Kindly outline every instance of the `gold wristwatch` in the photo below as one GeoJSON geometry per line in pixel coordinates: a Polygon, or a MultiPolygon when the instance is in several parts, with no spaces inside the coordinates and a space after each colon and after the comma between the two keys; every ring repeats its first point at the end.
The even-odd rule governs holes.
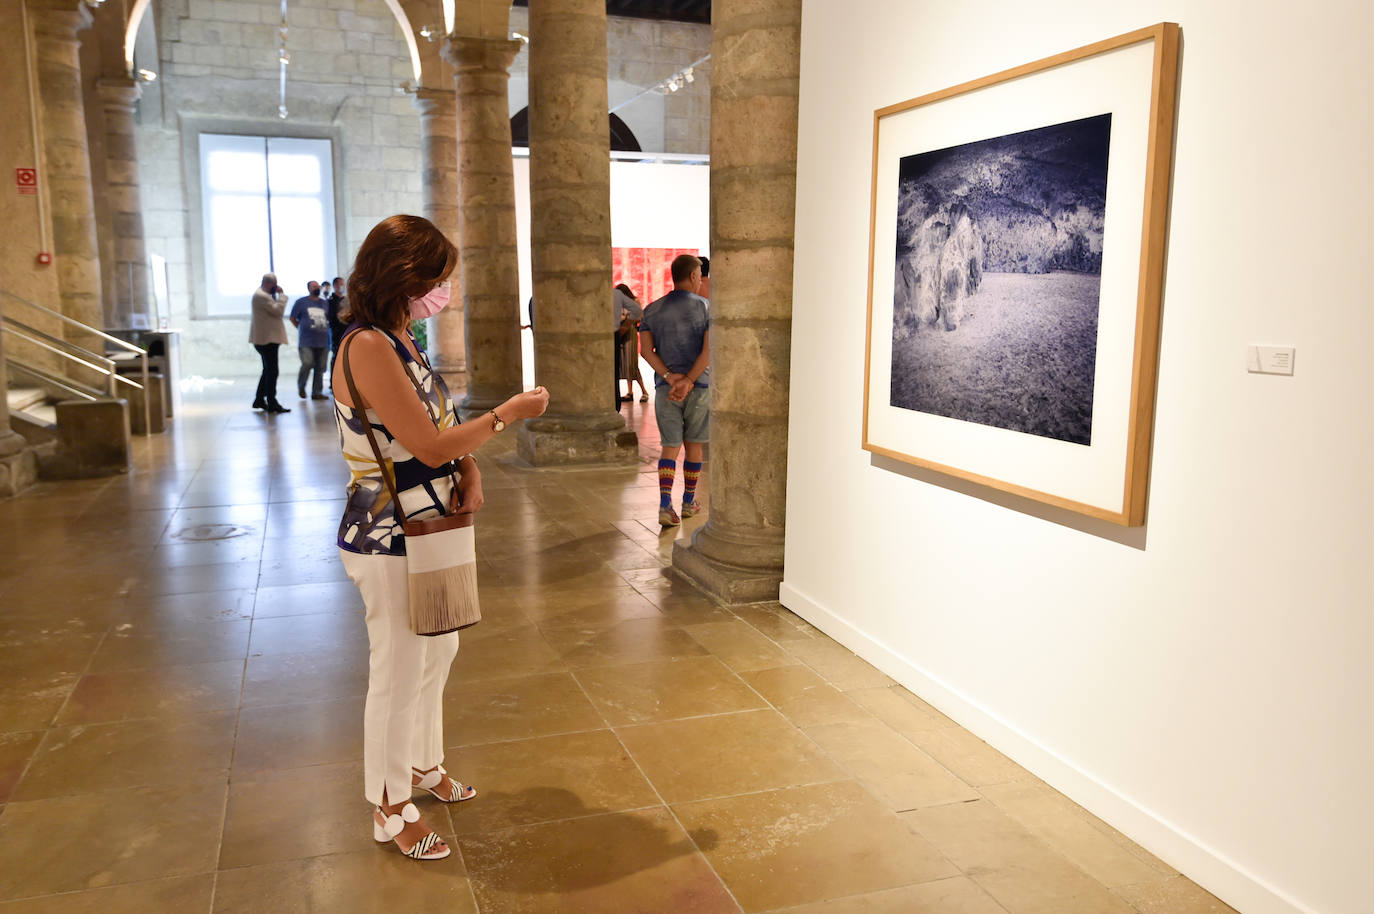
{"type": "Polygon", "coordinates": [[[494,409],[489,411],[493,419],[492,426],[494,433],[500,433],[506,428],[506,424],[494,409]]]}

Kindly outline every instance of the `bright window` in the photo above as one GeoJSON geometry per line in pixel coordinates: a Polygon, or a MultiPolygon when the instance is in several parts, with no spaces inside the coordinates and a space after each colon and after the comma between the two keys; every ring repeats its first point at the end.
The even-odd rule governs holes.
{"type": "Polygon", "coordinates": [[[327,140],[201,133],[200,138],[204,250],[206,270],[206,313],[211,316],[241,315],[249,313],[251,297],[265,272],[273,272],[291,300],[307,294],[306,283],[331,279],[336,271],[331,141],[327,140]]]}

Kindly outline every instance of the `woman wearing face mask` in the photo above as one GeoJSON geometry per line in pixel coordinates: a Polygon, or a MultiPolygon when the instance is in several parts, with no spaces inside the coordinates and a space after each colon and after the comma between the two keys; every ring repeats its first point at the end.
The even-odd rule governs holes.
{"type": "Polygon", "coordinates": [[[424,860],[445,858],[451,851],[424,822],[410,798],[413,790],[423,790],[445,803],[471,799],[477,791],[451,779],[443,767],[442,697],[449,669],[458,649],[458,632],[426,638],[410,631],[403,521],[479,510],[484,502],[480,472],[471,453],[515,420],[542,415],[549,399],[543,388],[519,394],[483,416],[460,424],[444,382],[408,330],[410,321],[435,315],[448,303],[448,278],[457,262],[457,250],[431,222],[418,216],[396,215],[376,225],[358,250],[343,319],[350,324],[338,356],[339,373],[331,378],[344,458],[352,477],[337,540],[344,567],[362,595],[370,644],[369,679],[364,725],[365,794],[373,807],[374,836],[380,841],[393,841],[404,855],[424,860]],[[384,460],[394,472],[403,518],[397,511],[363,425],[369,422],[384,460]],[[349,373],[363,403],[355,403],[348,384],[349,373]]]}

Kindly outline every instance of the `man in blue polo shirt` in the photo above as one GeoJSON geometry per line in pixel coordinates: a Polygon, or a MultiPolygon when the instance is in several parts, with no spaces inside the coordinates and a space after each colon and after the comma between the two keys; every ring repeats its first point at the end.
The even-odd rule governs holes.
{"type": "Polygon", "coordinates": [[[292,324],[298,328],[298,349],[301,365],[298,375],[298,395],[305,399],[305,384],[313,369],[312,393],[311,400],[328,400],[323,393],[323,374],[327,365],[327,358],[330,347],[330,333],[327,312],[327,303],[320,295],[320,283],[311,280],[308,284],[309,295],[296,300],[289,316],[292,324]]]}
{"type": "Polygon", "coordinates": [[[675,289],[645,308],[640,333],[642,356],[656,372],[655,412],[662,448],[658,466],[660,490],[659,522],[663,526],[677,526],[681,520],[671,505],[678,452],[685,446],[684,489],[681,505],[681,518],[688,518],[700,512],[694,496],[703,465],[703,446],[709,439],[709,320],[706,300],[697,294],[701,284],[701,260],[686,253],[675,258],[670,267],[675,289]]]}

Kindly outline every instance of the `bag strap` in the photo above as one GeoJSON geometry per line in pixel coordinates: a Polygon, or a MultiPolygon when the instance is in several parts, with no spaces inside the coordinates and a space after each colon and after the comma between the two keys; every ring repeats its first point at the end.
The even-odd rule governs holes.
{"type": "MultiPolygon", "coordinates": [[[[359,412],[365,432],[377,461],[378,467],[392,498],[399,521],[403,527],[408,522],[401,504],[393,472],[389,472],[376,439],[372,424],[367,415],[367,406],[357,387],[352,374],[350,362],[347,357],[347,351],[356,336],[366,328],[360,328],[346,334],[339,350],[339,359],[343,364],[343,373],[355,410],[359,412]]],[[[426,412],[438,429],[438,420],[431,411],[429,400],[419,383],[409,371],[399,353],[395,353],[402,364],[402,370],[415,388],[426,408],[426,412]]],[[[458,482],[454,475],[451,460],[449,475],[456,493],[458,482]]],[[[424,365],[432,374],[433,370],[425,360],[424,365]]]]}

